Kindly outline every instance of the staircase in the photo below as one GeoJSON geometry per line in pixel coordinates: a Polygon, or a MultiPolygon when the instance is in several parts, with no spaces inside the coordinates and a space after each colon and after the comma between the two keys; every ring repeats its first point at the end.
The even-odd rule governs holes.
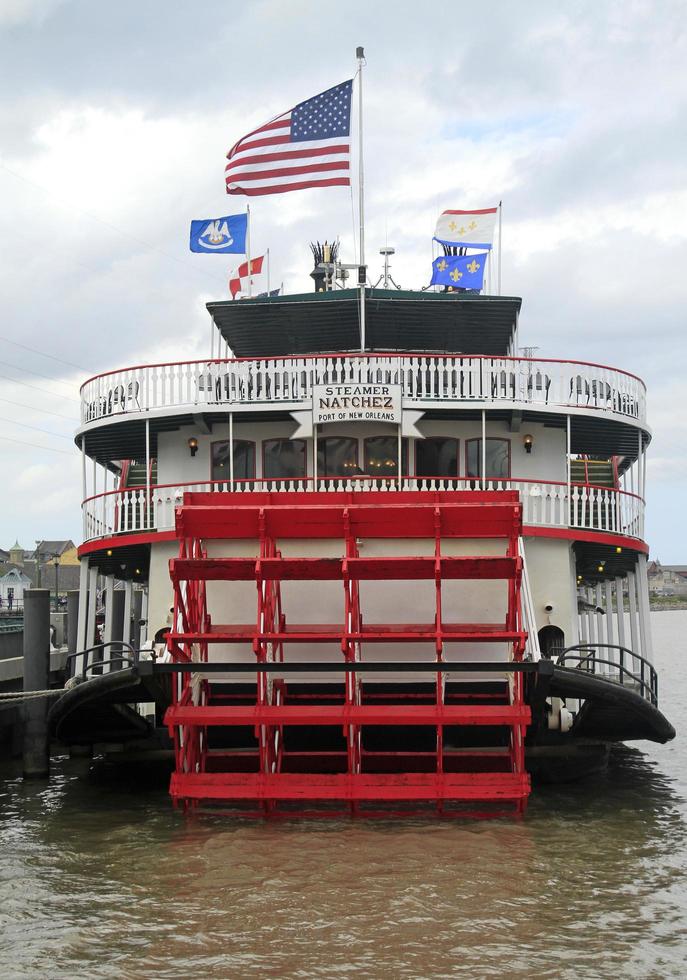
{"type": "Polygon", "coordinates": [[[612,489],[616,489],[616,474],[613,460],[595,460],[579,458],[570,460],[570,476],[572,484],[582,484],[612,489]]]}
{"type": "MultiPolygon", "coordinates": [[[[532,716],[523,696],[522,661],[526,639],[521,617],[521,511],[517,492],[432,492],[308,494],[187,494],[177,516],[180,556],[169,563],[175,598],[175,624],[167,643],[178,669],[173,704],[164,717],[175,742],[176,766],[170,790],[174,801],[222,803],[260,814],[324,811],[362,813],[418,812],[461,813],[475,807],[523,813],[531,785],[524,767],[524,735],[532,716]],[[431,591],[435,614],[430,622],[369,622],[363,615],[368,583],[414,583],[431,591]],[[446,621],[441,607],[472,582],[500,582],[505,618],[496,622],[446,621]],[[309,588],[314,609],[326,606],[319,583],[337,583],[341,590],[342,621],[294,623],[287,620],[286,593],[309,588]],[[218,609],[218,590],[237,588],[239,583],[253,583],[258,597],[252,622],[214,623],[208,611],[208,590],[218,609]],[[499,539],[498,554],[481,554],[479,543],[499,539]],[[455,541],[474,541],[477,554],[464,555],[455,541]],[[243,556],[207,557],[210,550],[243,551],[243,556]],[[479,654],[485,646],[498,651],[486,664],[479,654]],[[323,540],[336,556],[321,556],[323,540]],[[390,555],[388,541],[399,544],[390,555]]],[[[401,620],[412,611],[400,609],[401,620]]]]}

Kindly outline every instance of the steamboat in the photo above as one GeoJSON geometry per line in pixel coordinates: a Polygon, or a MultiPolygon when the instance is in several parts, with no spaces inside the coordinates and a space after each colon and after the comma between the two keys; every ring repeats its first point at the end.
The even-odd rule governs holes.
{"type": "Polygon", "coordinates": [[[67,690],[50,710],[52,733],[66,744],[152,744],[166,733],[175,756],[170,795],[183,805],[210,804],[255,813],[524,812],[533,778],[572,778],[603,766],[612,743],[646,739],[665,743],[675,732],[659,709],[649,621],[644,508],[648,430],[644,383],[621,369],[590,363],[523,356],[517,340],[521,298],[466,291],[406,291],[383,284],[348,287],[337,263],[315,262],[313,293],[209,302],[211,348],[208,360],[123,367],[92,378],[81,388],[81,423],[75,438],[83,459],[83,523],[77,649],[67,690]],[[97,634],[101,596],[105,610],[102,637],[97,634]]]}

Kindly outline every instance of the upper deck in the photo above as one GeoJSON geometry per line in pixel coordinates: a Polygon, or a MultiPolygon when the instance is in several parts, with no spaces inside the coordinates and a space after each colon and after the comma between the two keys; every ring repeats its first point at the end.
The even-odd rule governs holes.
{"type": "Polygon", "coordinates": [[[208,304],[214,326],[211,357],[200,360],[141,365],[110,371],[88,380],[81,388],[81,425],[75,437],[83,452],[105,468],[102,494],[94,471],[90,496],[84,479],[84,539],[170,527],[179,491],[205,486],[242,491],[367,489],[376,485],[376,464],[367,459],[366,440],[395,436],[385,465],[395,467],[393,489],[455,489],[474,486],[474,467],[481,467],[483,490],[491,478],[526,495],[528,524],[577,527],[641,537],[643,477],[620,485],[619,479],[643,454],[650,437],[646,424],[646,388],[638,377],[612,367],[581,361],[516,357],[519,298],[366,290],[364,348],[360,350],[361,311],[357,289],[324,293],[208,304]],[[391,416],[322,412],[323,392],[331,386],[391,386],[393,409],[391,416]],[[587,475],[583,490],[577,489],[569,460],[577,456],[616,460],[614,487],[595,487],[587,475]],[[448,438],[454,462],[440,473],[419,464],[415,442],[448,438]],[[356,479],[319,459],[329,438],[342,438],[354,448],[356,479]],[[273,472],[263,458],[273,440],[297,443],[300,454],[297,471],[273,472]],[[252,446],[250,471],[225,473],[215,458],[223,443],[252,446]],[[146,461],[146,486],[107,488],[107,470],[121,476],[121,460],[146,461]],[[468,462],[467,454],[497,439],[509,456],[507,471],[491,472],[485,460],[468,462]],[[523,433],[534,432],[538,447],[533,456],[523,445],[523,433]],[[217,357],[221,345],[239,353],[238,357],[217,357]],[[151,460],[157,460],[156,478],[152,477],[151,460]]]}
{"type": "Polygon", "coordinates": [[[356,288],[321,292],[208,303],[207,308],[218,330],[232,352],[239,357],[260,358],[329,353],[386,351],[499,356],[513,353],[521,298],[456,292],[446,293],[376,289],[365,289],[365,321],[363,330],[359,292],[356,288]]]}

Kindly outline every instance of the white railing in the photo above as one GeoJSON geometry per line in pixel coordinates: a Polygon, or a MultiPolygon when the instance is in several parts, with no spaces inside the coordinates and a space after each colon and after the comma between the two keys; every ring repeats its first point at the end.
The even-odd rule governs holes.
{"type": "Polygon", "coordinates": [[[174,529],[175,509],[182,501],[185,492],[232,491],[238,493],[261,492],[362,492],[379,491],[392,493],[401,490],[444,491],[465,490],[518,490],[523,507],[523,524],[535,527],[573,528],[643,538],[644,522],[644,501],[634,494],[602,487],[539,481],[517,480],[486,480],[459,478],[423,478],[381,479],[368,477],[342,478],[317,478],[315,487],[312,479],[259,479],[230,481],[151,486],[149,502],[146,487],[141,487],[109,492],[89,498],[82,504],[84,541],[123,534],[174,529]]]}
{"type": "Polygon", "coordinates": [[[81,386],[82,424],[124,414],[132,414],[162,409],[197,409],[204,406],[260,405],[271,406],[276,402],[306,409],[311,404],[313,384],[336,383],[400,383],[405,405],[441,402],[488,402],[597,409],[645,423],[645,386],[639,378],[616,369],[582,362],[480,356],[394,355],[325,355],[305,357],[181,362],[127,368],[94,377],[81,386]]]}

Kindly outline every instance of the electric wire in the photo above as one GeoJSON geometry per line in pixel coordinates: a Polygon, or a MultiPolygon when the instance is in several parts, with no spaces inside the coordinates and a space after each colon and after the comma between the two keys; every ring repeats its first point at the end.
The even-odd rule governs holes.
{"type": "Polygon", "coordinates": [[[72,362],[63,359],[32,347],[19,343],[4,336],[0,336],[0,340],[28,351],[77,369],[86,373],[92,373],[90,370],[72,362]]]}
{"type": "Polygon", "coordinates": [[[54,447],[43,446],[21,440],[13,439],[10,437],[0,435],[0,439],[21,445],[22,446],[36,448],[42,450],[55,452],[75,458],[77,458],[75,453],[70,453],[64,450],[54,448],[54,447]]]}
{"type": "Polygon", "coordinates": [[[56,417],[73,423],[78,424],[79,420],[74,417],[68,417],[37,406],[28,405],[4,398],[0,397],[0,401],[9,404],[34,412],[38,412],[56,417]]]}
{"type": "Polygon", "coordinates": [[[66,439],[71,441],[71,437],[60,434],[35,426],[4,417],[0,416],[0,421],[2,421],[17,425],[45,433],[51,436],[66,439]]]}
{"type": "Polygon", "coordinates": [[[0,378],[9,382],[23,386],[39,392],[44,396],[57,397],[79,404],[80,404],[78,399],[71,398],[60,393],[49,391],[11,377],[0,374],[0,378]]]}
{"type": "Polygon", "coordinates": [[[13,369],[19,370],[25,373],[28,373],[37,377],[60,384],[73,390],[73,385],[67,382],[62,381],[52,376],[47,376],[40,373],[0,359],[0,364],[2,364],[13,369]]]}

